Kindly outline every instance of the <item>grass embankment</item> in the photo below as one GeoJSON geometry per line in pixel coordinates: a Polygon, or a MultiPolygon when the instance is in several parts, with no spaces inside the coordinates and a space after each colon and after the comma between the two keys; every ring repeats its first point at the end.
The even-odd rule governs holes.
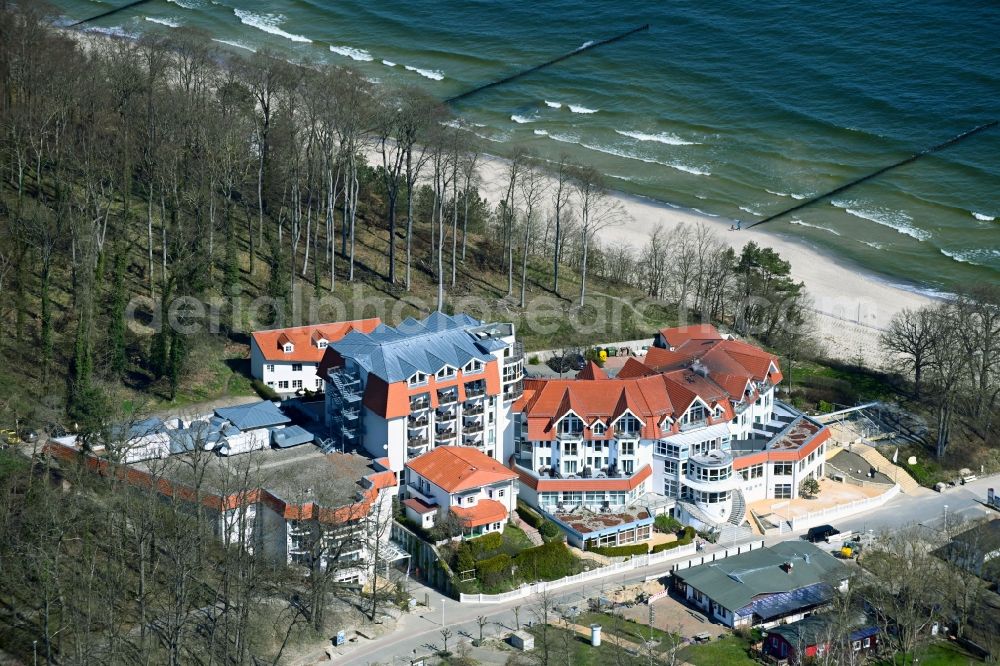
{"type": "Polygon", "coordinates": [[[698,666],[743,666],[757,663],[750,656],[750,644],[747,639],[737,635],[728,635],[704,644],[688,646],[679,651],[678,656],[679,660],[698,666]]]}

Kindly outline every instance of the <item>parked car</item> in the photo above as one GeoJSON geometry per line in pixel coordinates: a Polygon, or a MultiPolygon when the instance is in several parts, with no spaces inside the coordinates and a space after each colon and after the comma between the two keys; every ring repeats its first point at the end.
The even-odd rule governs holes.
{"type": "Polygon", "coordinates": [[[39,437],[37,431],[29,429],[23,429],[19,435],[21,440],[26,443],[31,444],[37,442],[39,437]]]}
{"type": "Polygon", "coordinates": [[[805,538],[810,542],[814,543],[828,540],[832,536],[839,534],[841,532],[830,525],[821,525],[809,529],[805,538]]]}

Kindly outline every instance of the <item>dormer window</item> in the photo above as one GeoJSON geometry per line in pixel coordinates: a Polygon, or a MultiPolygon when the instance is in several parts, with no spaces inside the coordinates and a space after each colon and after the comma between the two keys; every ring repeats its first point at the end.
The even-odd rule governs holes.
{"type": "Polygon", "coordinates": [[[580,418],[572,414],[565,417],[560,423],[559,430],[561,434],[578,434],[582,432],[583,428],[583,423],[580,418]]]}
{"type": "Polygon", "coordinates": [[[448,366],[444,366],[436,373],[436,377],[440,379],[454,377],[455,375],[455,368],[448,366]]]}
{"type": "Polygon", "coordinates": [[[616,430],[621,434],[627,436],[634,436],[640,429],[641,425],[638,419],[631,414],[626,414],[621,417],[617,423],[616,430]]]}
{"type": "Polygon", "coordinates": [[[480,372],[483,368],[483,363],[477,359],[473,359],[463,367],[463,372],[468,373],[476,373],[480,372]]]}
{"type": "Polygon", "coordinates": [[[686,423],[693,423],[705,420],[707,416],[707,411],[704,405],[695,402],[689,409],[684,416],[683,421],[686,423]]]}
{"type": "Polygon", "coordinates": [[[317,348],[321,349],[325,349],[328,345],[328,341],[324,339],[321,339],[317,341],[317,348]]]}
{"type": "Polygon", "coordinates": [[[591,430],[593,434],[598,435],[602,435],[606,432],[606,427],[602,422],[597,422],[591,426],[591,430]]]}
{"type": "Polygon", "coordinates": [[[427,375],[421,372],[417,372],[408,379],[408,384],[412,386],[422,384],[427,381],[427,375]]]}
{"type": "Polygon", "coordinates": [[[286,353],[290,353],[294,351],[294,345],[291,343],[285,343],[283,350],[286,353]]]}

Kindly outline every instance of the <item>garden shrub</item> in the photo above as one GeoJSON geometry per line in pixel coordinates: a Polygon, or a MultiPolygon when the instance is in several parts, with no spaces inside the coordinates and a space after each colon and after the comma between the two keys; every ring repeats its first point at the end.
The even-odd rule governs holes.
{"type": "Polygon", "coordinates": [[[276,401],[280,400],[280,395],[272,388],[268,386],[258,379],[252,379],[251,384],[254,389],[263,400],[276,401]]]}
{"type": "Polygon", "coordinates": [[[694,539],[696,532],[694,528],[690,526],[686,526],[676,541],[668,543],[662,543],[653,547],[652,552],[657,553],[664,551],[669,550],[685,545],[690,544],[694,539]]]}
{"type": "Polygon", "coordinates": [[[668,533],[675,533],[682,529],[683,525],[675,518],[667,514],[660,514],[654,518],[654,525],[657,531],[668,533]]]}
{"type": "Polygon", "coordinates": [[[526,523],[536,529],[540,529],[545,520],[537,513],[519,501],[516,507],[516,511],[521,519],[526,523]]]}
{"type": "Polygon", "coordinates": [[[466,543],[462,543],[456,551],[455,558],[455,570],[460,573],[476,568],[476,560],[472,553],[470,548],[468,548],[466,543]]]}
{"type": "Polygon", "coordinates": [[[512,560],[507,554],[501,554],[492,558],[481,560],[475,564],[476,573],[481,586],[485,589],[495,589],[504,585],[505,581],[510,577],[512,560]]]}
{"type": "Polygon", "coordinates": [[[501,532],[493,532],[464,542],[467,544],[475,559],[480,559],[499,550],[503,544],[503,537],[501,532]]]}
{"type": "Polygon", "coordinates": [[[556,539],[562,535],[562,532],[558,525],[552,521],[548,520],[544,520],[539,530],[540,533],[547,541],[556,539]]]}
{"type": "Polygon", "coordinates": [[[590,548],[589,551],[603,556],[614,557],[638,555],[642,555],[648,553],[648,546],[644,544],[609,547],[598,547],[590,548]]]}
{"type": "Polygon", "coordinates": [[[574,574],[577,560],[562,541],[554,541],[523,551],[513,559],[520,573],[527,581],[533,576],[541,580],[553,580],[574,574]]]}

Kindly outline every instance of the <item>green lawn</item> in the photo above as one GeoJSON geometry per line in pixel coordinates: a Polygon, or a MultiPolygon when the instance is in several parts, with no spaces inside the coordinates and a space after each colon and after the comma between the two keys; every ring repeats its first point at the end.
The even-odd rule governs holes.
{"type": "MultiPolygon", "coordinates": [[[[640,656],[631,655],[607,639],[603,640],[601,646],[594,648],[584,636],[566,629],[549,626],[547,634],[549,645],[549,662],[560,664],[570,663],[574,666],[606,666],[610,664],[629,666],[646,666],[649,660],[640,656]]],[[[527,630],[535,636],[535,648],[529,653],[541,660],[544,653],[539,624],[527,630]]]]}
{"type": "Polygon", "coordinates": [[[508,523],[504,528],[503,534],[504,542],[503,551],[512,555],[523,550],[535,547],[523,530],[512,524],[508,523]]]}
{"type": "MultiPolygon", "coordinates": [[[[971,655],[954,643],[941,641],[928,646],[919,657],[918,666],[961,666],[982,664],[986,663],[971,655]]],[[[894,661],[895,664],[913,664],[912,660],[904,660],[902,656],[897,656],[894,661]]],[[[879,662],[881,666],[885,666],[889,662],[879,662]]]]}
{"type": "Polygon", "coordinates": [[[696,666],[741,666],[755,664],[749,655],[749,643],[739,636],[731,635],[722,637],[709,643],[689,646],[681,650],[678,654],[679,659],[690,663],[696,666]]]}

